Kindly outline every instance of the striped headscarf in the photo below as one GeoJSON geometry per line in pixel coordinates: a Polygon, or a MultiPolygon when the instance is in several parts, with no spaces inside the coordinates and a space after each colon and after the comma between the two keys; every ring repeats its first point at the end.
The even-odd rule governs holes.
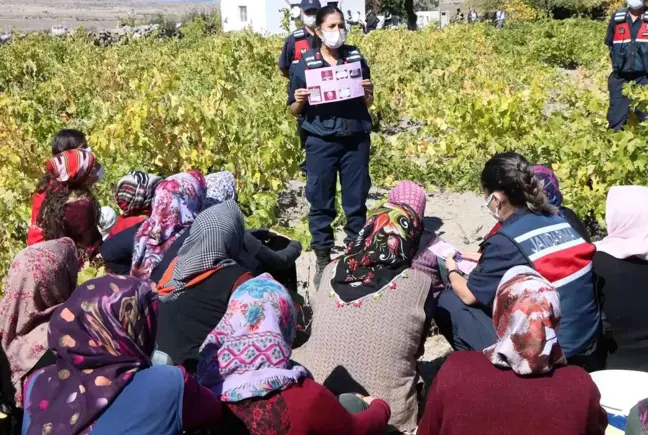
{"type": "Polygon", "coordinates": [[[168,284],[175,289],[170,294],[161,297],[163,302],[176,299],[185,290],[184,286],[194,277],[204,272],[220,267],[235,265],[243,250],[244,226],[243,216],[237,204],[233,199],[211,207],[201,213],[190,228],[190,233],[178,253],[178,261],[175,267],[172,280],[168,284]]]}
{"type": "Polygon", "coordinates": [[[495,366],[510,368],[519,375],[538,375],[551,372],[555,366],[566,364],[566,359],[557,337],[561,317],[560,298],[556,289],[536,271],[527,266],[517,266],[510,269],[503,277],[498,287],[494,302],[493,321],[499,341],[494,345],[484,350],[484,354],[495,366]]]}
{"type": "Polygon", "coordinates": [[[49,174],[61,184],[79,185],[84,183],[93,175],[97,175],[100,169],[100,166],[91,152],[85,150],[72,149],[63,152],[49,159],[46,165],[46,169],[49,174]]]}
{"type": "Polygon", "coordinates": [[[137,232],[135,238],[131,275],[141,278],[149,278],[152,272],[162,259],[164,255],[175,241],[194,221],[197,215],[202,211],[205,197],[206,186],[204,177],[200,171],[192,171],[174,175],[161,182],[156,189],[152,205],[152,214],[142,225],[137,232]]]}
{"type": "Polygon", "coordinates": [[[206,176],[207,190],[205,208],[233,199],[236,200],[236,181],[234,175],[228,171],[223,171],[221,172],[213,173],[206,176]]]}
{"type": "Polygon", "coordinates": [[[122,211],[124,216],[129,216],[150,215],[155,189],[162,180],[159,176],[139,171],[132,171],[120,179],[115,186],[114,199],[122,211]]]}

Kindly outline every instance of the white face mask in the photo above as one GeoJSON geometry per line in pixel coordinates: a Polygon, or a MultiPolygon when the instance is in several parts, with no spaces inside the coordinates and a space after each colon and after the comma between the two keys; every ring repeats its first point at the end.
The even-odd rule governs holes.
{"type": "Polygon", "coordinates": [[[644,4],[643,0],[626,0],[626,3],[629,8],[634,10],[641,9],[644,5],[644,4]]]}
{"type": "Polygon", "coordinates": [[[82,150],[87,152],[92,153],[92,151],[90,147],[88,145],[87,147],[82,149],[82,150]]]}
{"type": "Polygon", "coordinates": [[[491,210],[490,205],[492,201],[496,198],[492,192],[485,201],[485,205],[487,208],[492,217],[498,221],[498,222],[502,222],[503,220],[499,215],[497,209],[495,211],[491,210]]]}
{"type": "Polygon", "coordinates": [[[316,25],[316,16],[312,15],[310,15],[302,14],[302,19],[305,26],[309,28],[314,28],[316,25]]]}
{"type": "Polygon", "coordinates": [[[325,46],[332,49],[336,49],[342,46],[346,39],[346,31],[342,30],[338,31],[322,31],[323,36],[322,41],[325,46]]]}

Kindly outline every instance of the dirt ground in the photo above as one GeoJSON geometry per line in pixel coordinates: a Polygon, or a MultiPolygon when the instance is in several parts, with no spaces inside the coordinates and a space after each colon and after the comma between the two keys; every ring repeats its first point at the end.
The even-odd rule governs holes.
{"type": "Polygon", "coordinates": [[[145,22],[149,18],[158,14],[180,17],[193,11],[206,11],[220,8],[220,0],[203,1],[151,0],[1,0],[0,5],[0,31],[25,30],[47,30],[54,26],[63,25],[73,29],[82,25],[89,29],[98,29],[113,28],[117,26],[120,19],[133,18],[139,22],[145,22]]]}
{"type": "MultiPolygon", "coordinates": [[[[472,193],[428,192],[428,198],[426,210],[426,227],[435,230],[445,240],[461,250],[477,250],[479,243],[495,222],[483,205],[483,199],[481,195],[472,193]]],[[[280,220],[289,225],[294,223],[308,214],[308,204],[304,196],[304,183],[299,181],[290,182],[281,202],[284,206],[280,211],[280,220]]],[[[424,379],[428,385],[447,355],[451,352],[450,346],[442,336],[434,336],[427,339],[425,353],[418,363],[424,379]]],[[[298,261],[298,279],[303,295],[307,300],[315,271],[315,255],[311,252],[305,252],[298,261]]],[[[379,189],[372,189],[367,205],[372,208],[386,197],[388,191],[379,189]]],[[[343,247],[344,232],[338,231],[336,247],[343,247]]]]}

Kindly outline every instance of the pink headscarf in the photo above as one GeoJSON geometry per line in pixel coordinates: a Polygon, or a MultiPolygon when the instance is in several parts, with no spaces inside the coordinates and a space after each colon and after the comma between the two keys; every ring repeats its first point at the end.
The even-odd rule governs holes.
{"type": "Polygon", "coordinates": [[[559,295],[555,288],[536,271],[527,266],[517,266],[510,269],[503,277],[498,287],[494,302],[493,321],[499,341],[494,345],[484,350],[484,354],[495,366],[509,368],[519,375],[537,375],[551,372],[555,365],[566,365],[566,359],[557,339],[561,316],[559,295]]]}
{"type": "Polygon", "coordinates": [[[5,289],[5,295],[0,304],[0,334],[1,344],[9,362],[12,382],[16,390],[16,402],[20,407],[22,391],[21,379],[38,361],[48,348],[47,330],[50,319],[55,309],[67,300],[75,288],[79,269],[76,245],[69,237],[37,244],[23,250],[14,259],[8,274],[5,289]]]}
{"type": "Polygon", "coordinates": [[[641,186],[614,186],[609,190],[606,206],[606,221],[608,236],[596,244],[598,250],[619,259],[625,259],[633,256],[648,261],[648,188],[641,186]]]}
{"type": "Polygon", "coordinates": [[[388,201],[391,203],[403,203],[409,205],[419,216],[422,220],[424,216],[426,205],[426,195],[424,190],[417,184],[411,181],[402,181],[389,192],[388,201]]]}

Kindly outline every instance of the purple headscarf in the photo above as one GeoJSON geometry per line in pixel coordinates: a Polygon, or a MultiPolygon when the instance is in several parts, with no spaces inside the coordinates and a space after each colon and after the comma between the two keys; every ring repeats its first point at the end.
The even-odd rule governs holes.
{"type": "Polygon", "coordinates": [[[556,207],[562,206],[563,200],[563,196],[559,188],[559,182],[554,172],[550,169],[541,165],[534,165],[533,169],[535,175],[540,181],[550,204],[556,207]]]}
{"type": "Polygon", "coordinates": [[[150,355],[154,352],[157,327],[157,313],[158,299],[150,282],[128,277],[108,276],[86,282],[75,291],[70,298],[55,311],[49,323],[49,346],[58,356],[56,364],[39,371],[26,405],[31,417],[31,423],[27,431],[27,435],[64,433],[73,435],[90,433],[94,422],[130,382],[137,371],[151,366],[150,355]]]}
{"type": "Polygon", "coordinates": [[[226,313],[216,327],[207,337],[201,347],[201,357],[197,373],[199,382],[208,388],[224,402],[236,402],[255,397],[263,397],[275,391],[282,390],[298,382],[299,379],[310,375],[304,367],[293,364],[290,360],[292,343],[295,337],[296,317],[294,305],[288,291],[268,274],[264,274],[241,285],[231,296],[226,313]]]}

